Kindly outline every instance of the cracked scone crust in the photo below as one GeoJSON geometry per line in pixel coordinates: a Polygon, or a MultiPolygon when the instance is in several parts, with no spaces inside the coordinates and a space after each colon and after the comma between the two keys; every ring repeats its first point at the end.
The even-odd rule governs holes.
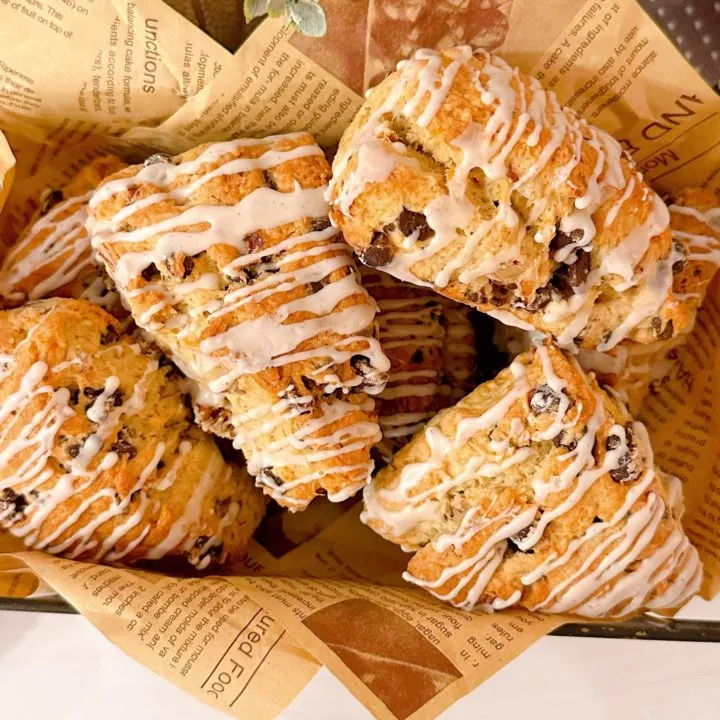
{"type": "Polygon", "coordinates": [[[23,233],[9,251],[0,268],[0,306],[7,308],[17,307],[28,301],[51,297],[86,299],[121,318],[126,316],[116,292],[107,288],[104,274],[93,260],[90,239],[85,227],[88,216],[87,205],[92,192],[102,180],[126,166],[118,157],[104,156],[88,164],[62,189],[48,190],[42,200],[39,216],[23,233]]]}
{"type": "Polygon", "coordinates": [[[377,399],[378,416],[383,438],[374,448],[384,463],[440,410],[453,404],[475,386],[476,363],[475,332],[470,319],[471,309],[448,300],[430,290],[399,281],[380,271],[363,267],[361,273],[363,285],[378,304],[379,339],[391,365],[387,385],[377,399]]]}
{"type": "Polygon", "coordinates": [[[180,375],[170,363],[120,333],[120,325],[111,315],[84,301],[52,299],[0,314],[0,526],[23,539],[28,547],[83,560],[126,563],[179,559],[201,570],[239,557],[263,515],[264,499],[243,469],[225,462],[214,441],[192,422],[192,406],[180,375]]]}
{"type": "Polygon", "coordinates": [[[628,615],[643,608],[676,608],[698,590],[703,576],[699,557],[680,527],[677,487],[655,470],[646,430],[556,346],[548,344],[520,355],[506,370],[439,415],[401,451],[366,490],[364,521],[386,538],[414,552],[404,577],[452,604],[468,609],[476,605],[496,609],[516,605],[543,612],[570,613],[591,617],[628,615]]]}
{"type": "Polygon", "coordinates": [[[361,286],[351,251],[329,221],[325,195],[331,170],[321,150],[306,132],[258,139],[244,139],[202,146],[173,159],[159,154],[104,181],[90,202],[95,249],[132,311],[133,317],[199,386],[195,404],[202,427],[231,439],[247,458],[249,470],[266,492],[290,509],[302,509],[320,492],[339,502],[367,483],[371,472],[370,448],[380,437],[373,401],[366,393],[376,394],[383,389],[389,364],[374,336],[375,303],[361,286]]]}
{"type": "Polygon", "coordinates": [[[460,47],[439,53],[421,49],[373,90],[343,137],[332,167],[331,217],[364,262],[410,282],[426,285],[449,297],[488,312],[504,322],[551,334],[564,347],[609,350],[627,337],[646,344],[682,332],[692,318],[683,302],[667,303],[677,257],[673,251],[666,206],[650,188],[614,139],[560,106],[554,94],[544,91],[538,82],[483,51],[460,47]]]}

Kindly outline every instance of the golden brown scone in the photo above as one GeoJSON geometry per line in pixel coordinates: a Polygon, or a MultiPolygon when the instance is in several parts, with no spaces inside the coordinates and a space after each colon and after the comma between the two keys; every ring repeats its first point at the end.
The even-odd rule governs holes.
{"type": "Polygon", "coordinates": [[[295,510],[304,508],[321,491],[337,502],[350,496],[368,481],[371,471],[370,448],[380,437],[373,401],[367,395],[381,392],[390,365],[374,335],[375,304],[361,285],[351,252],[327,217],[326,185],[331,171],[321,150],[307,132],[259,139],[244,139],[202,146],[173,159],[159,154],[104,181],[90,202],[95,249],[140,324],[198,385],[197,415],[204,428],[233,439],[262,488],[280,503],[295,510]]]}
{"type": "Polygon", "coordinates": [[[0,526],[23,539],[28,547],[83,560],[123,563],[183,559],[200,570],[236,558],[243,551],[263,513],[264,500],[245,471],[225,462],[214,441],[192,422],[191,398],[182,388],[186,382],[167,360],[120,334],[120,323],[107,313],[85,301],[54,299],[32,303],[0,315],[0,526]]]}
{"type": "Polygon", "coordinates": [[[421,49],[374,89],[344,135],[334,161],[331,188],[331,217],[364,262],[405,280],[433,288],[452,299],[467,303],[509,324],[550,334],[564,347],[609,350],[627,337],[643,344],[684,331],[693,316],[683,302],[665,302],[672,293],[673,267],[678,259],[672,244],[667,207],[645,182],[616,140],[560,106],[554,94],[543,90],[538,82],[482,50],[459,47],[440,53],[421,49]]]}
{"type": "Polygon", "coordinates": [[[475,337],[469,315],[470,309],[452,302],[429,290],[401,282],[380,271],[363,267],[361,273],[363,285],[378,304],[379,339],[391,363],[387,386],[377,398],[378,413],[383,439],[376,446],[376,451],[385,462],[440,410],[452,404],[472,389],[476,362],[475,337]]]}
{"type": "Polygon", "coordinates": [[[27,228],[7,254],[0,268],[0,306],[7,308],[18,307],[27,301],[50,297],[86,299],[104,308],[118,317],[126,316],[116,292],[107,288],[104,274],[93,261],[89,235],[85,228],[87,217],[87,204],[91,193],[103,179],[124,167],[125,163],[115,156],[105,156],[95,160],[82,169],[70,183],[62,189],[48,190],[44,195],[38,218],[27,228]]]}
{"type": "Polygon", "coordinates": [[[415,552],[405,577],[455,605],[469,609],[476,605],[497,609],[515,604],[542,612],[569,613],[593,617],[626,615],[644,608],[675,608],[700,588],[702,565],[680,526],[677,493],[670,495],[665,480],[653,466],[652,452],[644,425],[633,420],[623,405],[601,390],[592,376],[585,375],[576,361],[549,343],[522,354],[493,380],[483,384],[452,408],[442,411],[403,449],[366,490],[363,520],[387,539],[415,552]]]}
{"type": "Polygon", "coordinates": [[[681,333],[676,334],[672,327],[665,329],[665,337],[653,343],[645,345],[626,340],[604,353],[596,351],[579,351],[578,360],[585,369],[594,371],[602,384],[613,389],[627,404],[632,413],[637,412],[654,384],[665,376],[671,367],[669,353],[687,340],[694,325],[696,313],[705,298],[708,286],[720,265],[720,199],[714,191],[701,188],[685,188],[669,200],[670,220],[675,252],[677,259],[673,271],[673,291],[666,304],[682,303],[685,313],[690,319],[681,333]]]}

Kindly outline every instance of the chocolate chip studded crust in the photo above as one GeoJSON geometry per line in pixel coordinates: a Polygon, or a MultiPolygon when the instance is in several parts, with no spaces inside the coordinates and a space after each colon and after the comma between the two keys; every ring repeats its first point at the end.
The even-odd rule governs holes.
{"type": "Polygon", "coordinates": [[[28,547],[79,559],[123,563],[182,559],[201,570],[239,557],[263,514],[264,499],[244,470],[225,462],[213,440],[192,423],[192,405],[182,385],[187,383],[170,363],[121,334],[118,322],[104,311],[84,301],[54,299],[35,303],[0,314],[0,526],[25,540],[28,547]]]}
{"type": "Polygon", "coordinates": [[[334,162],[331,189],[332,218],[363,261],[407,281],[432,287],[444,295],[487,312],[506,323],[551,334],[564,347],[609,350],[626,338],[648,344],[668,332],[681,333],[692,319],[682,302],[668,303],[677,257],[673,251],[666,206],[644,181],[615,139],[564,109],[538,82],[483,51],[460,46],[442,54],[421,49],[374,89],[344,135],[334,162]]]}
{"type": "MultiPolygon", "coordinates": [[[[677,261],[673,269],[673,293],[666,301],[667,305],[680,304],[690,321],[681,333],[676,333],[674,327],[655,322],[653,326],[658,332],[658,341],[645,345],[625,340],[607,352],[581,351],[577,357],[585,369],[594,371],[602,384],[613,389],[628,406],[631,412],[637,412],[652,386],[669,372],[671,361],[667,355],[687,340],[694,324],[696,313],[705,298],[709,284],[715,275],[720,262],[720,198],[711,190],[700,188],[685,188],[669,199],[670,224],[677,261]]],[[[677,314],[672,306],[667,314],[673,316],[677,314]]]]}
{"type": "Polygon", "coordinates": [[[48,189],[42,200],[39,217],[27,228],[5,258],[0,269],[0,306],[7,308],[18,307],[27,301],[51,297],[86,299],[104,308],[118,317],[126,316],[117,294],[108,288],[104,274],[93,260],[89,236],[85,228],[87,217],[87,203],[91,193],[103,179],[124,167],[125,163],[113,156],[105,156],[91,162],[63,189],[48,189]]]}
{"type": "Polygon", "coordinates": [[[322,152],[306,132],[255,140],[245,139],[203,146],[175,158],[152,156],[143,166],[129,167],[103,183],[90,202],[95,249],[131,309],[134,318],[198,385],[197,415],[204,428],[232,439],[247,458],[249,470],[266,492],[290,509],[302,509],[320,491],[339,502],[366,484],[371,472],[370,448],[380,437],[373,401],[367,396],[382,391],[390,364],[373,335],[376,305],[361,286],[351,252],[329,220],[325,193],[331,170],[322,152]]]}
{"type": "Polygon", "coordinates": [[[391,363],[391,367],[387,385],[377,400],[379,420],[384,437],[375,449],[385,462],[440,410],[454,403],[473,388],[476,365],[475,335],[468,307],[452,302],[430,290],[401,282],[380,271],[363,267],[361,273],[363,285],[378,304],[379,339],[391,363]]]}
{"type": "Polygon", "coordinates": [[[477,605],[497,609],[514,605],[545,612],[572,613],[591,617],[628,615],[643,608],[676,608],[699,589],[703,571],[696,552],[681,529],[675,484],[656,471],[645,428],[580,369],[576,362],[549,343],[518,356],[510,367],[450,408],[441,412],[402,450],[365,491],[364,521],[386,538],[415,552],[404,577],[450,603],[468,609],[477,605]]]}

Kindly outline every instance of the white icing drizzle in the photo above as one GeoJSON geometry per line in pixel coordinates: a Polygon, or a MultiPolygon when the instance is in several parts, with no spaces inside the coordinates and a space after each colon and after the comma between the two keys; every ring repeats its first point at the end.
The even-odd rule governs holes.
{"type": "MultiPolygon", "coordinates": [[[[572,173],[590,150],[591,170],[582,196],[576,198],[571,212],[560,218],[559,231],[577,238],[552,253],[554,261],[571,265],[578,260],[578,252],[592,252],[598,234],[613,226],[624,205],[636,194],[643,181],[615,139],[560,106],[555,94],[546,92],[535,78],[522,81],[518,70],[486,52],[459,47],[442,54],[420,49],[411,59],[402,62],[385,98],[337,155],[330,190],[339,211],[349,217],[352,204],[368,183],[385,181],[394,167],[386,125],[388,116],[410,118],[421,128],[427,127],[444,108],[456,77],[462,72],[469,76],[491,114],[482,124],[471,122],[449,145],[460,155],[448,172],[447,194],[434,196],[421,211],[434,235],[418,244],[418,231],[407,237],[384,269],[395,277],[428,287],[444,288],[453,283],[468,284],[485,277],[504,284],[510,276],[517,285],[518,270],[514,265],[523,254],[528,232],[533,242],[549,245],[555,234],[555,223],[543,220],[548,210],[548,190],[570,183],[572,173]],[[466,195],[469,172],[480,170],[490,182],[508,177],[510,156],[520,143],[535,150],[529,164],[495,202],[496,210],[477,207],[466,195]],[[539,194],[532,186],[564,147],[567,160],[553,170],[539,194]],[[419,279],[413,268],[433,259],[433,281],[419,279]],[[522,221],[513,206],[513,194],[519,194],[528,206],[522,221]],[[603,227],[596,226],[595,215],[606,206],[603,227]],[[351,158],[358,158],[356,166],[364,169],[346,171],[351,158]],[[483,58],[481,69],[469,62],[473,56],[483,58]],[[401,102],[410,88],[414,92],[407,102],[401,102]],[[358,159],[366,153],[372,161],[358,159]]],[[[623,332],[627,335],[646,319],[648,310],[662,290],[661,284],[639,275],[637,270],[653,239],[667,230],[668,212],[656,194],[644,187],[640,201],[650,210],[645,223],[629,231],[613,249],[599,253],[600,261],[570,300],[556,301],[536,316],[544,322],[552,324],[551,315],[561,315],[565,329],[560,333],[562,347],[574,349],[574,342],[589,322],[603,283],[609,283],[618,293],[637,285],[652,285],[636,299],[642,307],[630,309],[623,332]]],[[[513,319],[513,312],[500,309],[502,320],[528,330],[530,323],[513,319]]]]}
{"type": "MultiPolygon", "coordinates": [[[[323,154],[316,144],[303,144],[288,150],[276,150],[276,142],[308,135],[298,134],[258,140],[240,140],[210,145],[196,159],[177,164],[160,162],[139,169],[133,176],[114,180],[100,187],[89,205],[95,212],[108,199],[143,182],[151,186],[149,197],[132,201],[109,218],[91,221],[94,245],[124,296],[130,301],[137,323],[168,349],[184,372],[214,395],[232,394],[240,377],[301,362],[315,361],[305,373],[328,394],[338,391],[380,393],[390,364],[378,342],[368,333],[377,310],[360,283],[351,254],[336,228],[326,227],[289,237],[258,251],[247,238],[259,230],[270,230],[308,218],[327,218],[329,208],[323,187],[305,189],[296,182],[293,191],[283,192],[266,187],[255,189],[234,205],[192,205],[156,223],[124,231],[125,223],[160,202],[182,203],[214,178],[256,170],[270,170],[298,158],[323,154]],[[160,268],[178,251],[192,257],[221,245],[235,248],[239,255],[215,273],[185,279],[168,288],[164,282],[138,283],[138,276],[152,264],[160,268]],[[340,377],[338,367],[358,357],[368,359],[366,368],[340,377]],[[257,158],[232,158],[239,148],[263,144],[268,146],[257,158]],[[235,281],[249,273],[256,275],[244,285],[224,291],[228,278],[235,281]],[[114,268],[108,258],[112,247],[122,250],[114,268]],[[270,299],[271,309],[253,309],[270,299]],[[247,320],[231,316],[246,309],[247,320]],[[359,301],[339,309],[354,297],[359,301]],[[312,288],[299,296],[296,289],[312,288]],[[170,321],[158,314],[171,312],[170,321]]],[[[253,471],[320,462],[319,455],[312,460],[307,437],[316,420],[295,420],[296,414],[280,411],[271,403],[262,411],[273,416],[273,428],[292,418],[287,443],[301,450],[290,463],[287,455],[265,446],[258,430],[243,425],[256,422],[231,412],[236,447],[242,447],[253,471]]],[[[322,438],[327,460],[370,445],[379,431],[375,423],[354,423],[355,438],[340,430],[322,438]]],[[[343,400],[320,402],[321,429],[339,421],[359,407],[343,400]]],[[[392,170],[369,151],[367,160],[379,174],[392,170]]],[[[302,482],[292,482],[270,492],[278,497],[302,482]]],[[[316,474],[308,472],[303,483],[316,474]]],[[[368,464],[362,483],[369,476],[368,464]]]]}
{"type": "Polygon", "coordinates": [[[90,240],[85,229],[87,217],[87,202],[92,194],[72,198],[60,204],[38,220],[9,252],[0,271],[0,293],[15,301],[34,300],[48,296],[73,280],[85,269],[93,266],[90,248],[90,240]],[[32,274],[55,263],[57,267],[53,272],[25,292],[19,290],[18,286],[32,274]],[[46,236],[41,240],[37,240],[41,234],[46,236]]]}
{"type": "MultiPolygon", "coordinates": [[[[644,472],[630,484],[623,503],[609,520],[593,522],[580,537],[571,539],[562,555],[551,555],[521,579],[524,586],[532,585],[548,574],[562,569],[581,552],[584,557],[551,586],[549,594],[532,609],[548,612],[570,612],[596,618],[618,612],[631,613],[644,606],[658,608],[678,606],[699,589],[703,571],[697,553],[677,524],[659,544],[655,539],[666,508],[662,497],[648,489],[655,480],[652,452],[644,425],[633,423],[633,444],[644,463],[644,472]],[[645,504],[636,507],[642,497],[645,504]]],[[[568,461],[555,477],[537,476],[531,483],[534,496],[530,504],[497,512],[494,500],[481,516],[478,506],[465,512],[455,530],[446,532],[431,542],[434,553],[446,553],[452,547],[458,552],[480,532],[487,534],[476,552],[443,569],[432,581],[405,572],[403,577],[462,609],[474,608],[500,565],[510,536],[521,551],[527,551],[537,544],[552,521],[571,511],[600,477],[621,466],[630,446],[625,426],[614,423],[605,433],[617,439],[612,448],[607,448],[598,466],[593,453],[598,432],[607,422],[602,396],[596,394],[596,405],[583,433],[559,459],[568,461]],[[555,493],[563,493],[557,501],[547,504],[555,493]]],[[[429,450],[428,460],[403,466],[392,487],[366,489],[363,521],[381,522],[385,528],[394,538],[450,515],[447,492],[482,477],[487,457],[474,456],[451,476],[441,470],[447,458],[473,436],[494,426],[528,390],[524,365],[517,360],[512,364],[514,381],[502,398],[476,418],[465,417],[457,423],[454,438],[449,438],[432,425],[426,429],[424,437],[429,450]],[[423,492],[412,493],[432,472],[436,476],[423,492]]],[[[548,430],[535,433],[534,440],[550,441],[569,425],[562,423],[570,404],[565,392],[565,382],[556,374],[547,347],[536,348],[545,384],[560,399],[548,430]]],[[[489,452],[527,459],[535,450],[527,448],[512,449],[509,440],[489,442],[489,452]]],[[[518,588],[506,598],[497,598],[484,609],[502,609],[520,601],[524,593],[518,588]]],[[[511,428],[509,436],[516,437],[522,428],[511,428]]],[[[671,492],[670,507],[678,505],[671,492]]]]}
{"type": "MultiPolygon", "coordinates": [[[[171,486],[192,444],[184,440],[180,445],[177,457],[168,472],[162,477],[158,468],[166,449],[165,443],[159,441],[149,462],[139,474],[135,485],[121,498],[112,485],[104,486],[106,475],[119,461],[119,455],[111,450],[101,451],[106,439],[112,436],[125,418],[142,410],[149,380],[159,367],[157,361],[148,359],[146,370],[134,387],[132,395],[124,402],[115,394],[120,384],[117,376],[106,377],[103,390],[86,410],[87,417],[94,425],[94,432],[83,441],[75,456],[63,461],[64,470],[58,470],[54,455],[62,427],[78,413],[70,404],[70,394],[67,388],[54,389],[51,377],[75,365],[93,361],[89,358],[72,358],[50,367],[43,361],[35,362],[19,380],[16,390],[5,397],[0,407],[0,491],[8,489],[25,497],[27,502],[20,519],[15,518],[12,504],[0,516],[0,520],[10,532],[25,539],[26,545],[75,558],[94,549],[93,561],[116,561],[131,553],[144,539],[149,531],[147,486],[151,475],[156,474],[155,489],[164,490],[171,486]],[[89,494],[50,532],[44,532],[45,523],[60,506],[89,490],[89,494]],[[115,526],[102,543],[97,541],[97,532],[104,524],[114,522],[125,514],[131,502],[135,502],[132,514],[115,526]],[[136,538],[122,546],[122,542],[131,531],[142,523],[148,524],[136,538]],[[29,405],[36,409],[29,420],[25,412],[29,405]]],[[[158,558],[175,549],[184,537],[175,533],[152,551],[152,558],[158,558]]],[[[13,359],[32,335],[52,314],[52,310],[15,346],[13,359]]],[[[220,542],[221,527],[213,540],[220,542]]]]}

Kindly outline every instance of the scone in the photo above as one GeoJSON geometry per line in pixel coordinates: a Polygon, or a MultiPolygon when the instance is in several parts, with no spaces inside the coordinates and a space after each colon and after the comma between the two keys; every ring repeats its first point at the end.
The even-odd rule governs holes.
{"type": "Polygon", "coordinates": [[[244,470],[225,461],[214,441],[192,422],[192,406],[178,371],[161,356],[120,335],[120,324],[106,312],[82,300],[50,299],[0,313],[0,527],[22,538],[29,548],[94,562],[185,561],[200,570],[239,557],[263,515],[264,499],[244,470]]]}
{"type": "Polygon", "coordinates": [[[385,462],[440,410],[451,405],[473,388],[476,365],[475,334],[470,318],[470,309],[452,302],[429,290],[401,282],[378,270],[360,268],[363,285],[378,304],[379,339],[391,365],[387,386],[377,398],[378,414],[383,438],[374,449],[385,462]]]}
{"type": "Polygon", "coordinates": [[[632,413],[637,412],[654,383],[666,376],[671,367],[670,355],[675,348],[687,341],[694,324],[696,313],[705,298],[708,286],[720,265],[720,200],[713,190],[699,188],[685,188],[670,199],[671,228],[677,261],[673,269],[673,292],[666,302],[670,304],[676,302],[682,303],[691,319],[682,333],[667,332],[668,337],[646,345],[626,340],[605,353],[594,351],[579,351],[578,360],[585,369],[594,371],[602,384],[613,389],[626,403],[632,413]]]}
{"type": "Polygon", "coordinates": [[[318,492],[340,502],[365,485],[373,468],[369,449],[381,438],[373,401],[368,395],[382,391],[390,364],[374,335],[375,304],[361,285],[351,252],[329,220],[325,195],[331,170],[321,150],[307,132],[256,139],[243,139],[202,146],[173,159],[162,155],[151,156],[144,165],[127,168],[104,182],[90,201],[93,246],[131,310],[134,318],[198,385],[197,415],[204,428],[231,439],[246,455],[249,470],[267,493],[292,510],[303,509],[318,492]]]}
{"type": "Polygon", "coordinates": [[[450,298],[473,306],[506,323],[552,335],[562,347],[609,350],[626,338],[647,344],[682,332],[693,315],[678,297],[671,304],[673,270],[679,259],[672,242],[667,207],[649,187],[615,139],[560,106],[554,94],[543,90],[539,82],[482,50],[458,47],[441,53],[421,49],[372,91],[343,137],[333,165],[330,215],[363,262],[407,281],[432,288],[450,298]]]}
{"type": "Polygon", "coordinates": [[[575,360],[548,342],[517,357],[506,370],[439,415],[400,452],[365,491],[364,521],[387,539],[414,553],[404,577],[452,604],[467,609],[477,606],[495,609],[516,605],[537,611],[599,617],[627,615],[645,609],[677,608],[699,589],[703,571],[697,553],[681,529],[678,484],[654,469],[652,452],[644,425],[634,422],[624,406],[602,391],[592,376],[585,375],[575,360]]]}
{"type": "Polygon", "coordinates": [[[39,216],[22,234],[15,245],[10,249],[0,268],[0,307],[18,307],[27,301],[51,297],[87,299],[119,317],[126,315],[115,292],[108,289],[100,269],[93,260],[89,236],[85,228],[87,217],[87,203],[92,192],[102,180],[126,166],[118,157],[106,156],[92,161],[64,188],[47,191],[42,200],[39,216]]]}

